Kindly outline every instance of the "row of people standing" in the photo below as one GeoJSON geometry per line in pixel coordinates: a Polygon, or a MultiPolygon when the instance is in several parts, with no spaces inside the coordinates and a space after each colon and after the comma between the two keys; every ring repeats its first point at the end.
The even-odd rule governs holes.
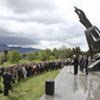
{"type": "Polygon", "coordinates": [[[4,96],[8,96],[9,94],[9,90],[13,89],[12,88],[12,86],[16,81],[14,80],[18,80],[18,82],[19,82],[27,77],[32,77],[30,76],[36,75],[40,73],[42,73],[46,71],[50,71],[55,70],[59,68],[61,68],[65,65],[64,61],[58,60],[60,61],[43,62],[37,63],[23,64],[16,65],[6,68],[1,68],[0,71],[1,71],[0,73],[3,78],[4,88],[4,96]]]}
{"type": "Polygon", "coordinates": [[[78,65],[80,68],[79,67],[80,71],[84,72],[83,71],[85,70],[87,76],[88,74],[88,64],[89,66],[88,57],[85,55],[80,55],[79,57],[76,55],[74,55],[73,58],[74,71],[74,75],[77,75],[78,73],[78,65]]]}

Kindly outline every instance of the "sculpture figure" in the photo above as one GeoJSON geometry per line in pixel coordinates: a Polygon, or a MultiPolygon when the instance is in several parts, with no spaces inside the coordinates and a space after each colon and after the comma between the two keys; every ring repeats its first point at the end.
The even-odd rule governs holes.
{"type": "MultiPolygon", "coordinates": [[[[76,7],[74,7],[75,9],[75,11],[79,17],[80,22],[87,28],[85,29],[87,29],[93,26],[86,16],[84,12],[80,9],[76,7]]],[[[99,34],[94,30],[92,30],[93,37],[94,36],[97,40],[99,38],[99,34]]]]}
{"type": "Polygon", "coordinates": [[[76,7],[74,7],[75,9],[75,11],[79,17],[80,22],[84,25],[86,29],[85,32],[86,37],[90,52],[91,56],[92,59],[93,53],[93,52],[97,51],[95,52],[100,51],[100,33],[99,29],[91,24],[91,23],[86,16],[84,12],[80,9],[76,7]]]}
{"type": "Polygon", "coordinates": [[[74,7],[75,9],[75,11],[78,15],[81,23],[87,28],[91,27],[92,25],[88,19],[87,18],[84,12],[80,9],[76,7],[74,7]]]}

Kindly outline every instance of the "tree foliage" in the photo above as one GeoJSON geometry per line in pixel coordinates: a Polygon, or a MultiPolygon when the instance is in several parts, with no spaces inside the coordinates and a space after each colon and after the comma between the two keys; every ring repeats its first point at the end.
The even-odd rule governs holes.
{"type": "Polygon", "coordinates": [[[54,48],[53,50],[49,49],[42,50],[38,52],[33,52],[25,54],[21,54],[17,51],[9,51],[11,52],[5,51],[5,52],[1,54],[0,58],[1,60],[1,64],[2,62],[5,58],[5,55],[6,57],[7,55],[6,60],[7,58],[10,63],[17,63],[22,59],[24,59],[30,61],[45,61],[49,60],[62,59],[70,58],[75,54],[79,54],[77,55],[84,54],[88,54],[89,56],[89,52],[85,52],[81,51],[82,50],[78,47],[72,48],[61,47],[60,49],[54,48]]]}
{"type": "Polygon", "coordinates": [[[20,59],[21,61],[21,56],[19,52],[17,51],[12,51],[8,53],[8,58],[10,63],[19,63],[20,59]]]}
{"type": "Polygon", "coordinates": [[[5,57],[3,53],[1,53],[0,56],[0,64],[2,65],[4,63],[4,59],[5,57]]]}
{"type": "Polygon", "coordinates": [[[37,53],[35,52],[31,52],[33,53],[29,53],[26,55],[26,59],[30,61],[32,61],[36,59],[37,59],[37,53]]]}
{"type": "Polygon", "coordinates": [[[27,60],[28,60],[32,61],[37,59],[41,61],[51,60],[58,59],[64,59],[72,57],[73,54],[81,54],[82,52],[80,48],[78,47],[70,49],[72,48],[67,48],[63,47],[59,49],[54,48],[53,50],[49,49],[41,50],[40,52],[34,53],[28,53],[27,56],[27,60]]]}
{"type": "Polygon", "coordinates": [[[41,50],[38,55],[38,59],[40,59],[42,61],[46,61],[48,58],[45,51],[43,50],[41,50]]]}
{"type": "Polygon", "coordinates": [[[8,61],[7,60],[7,58],[8,50],[4,50],[3,54],[4,52],[4,62],[8,61]]]}

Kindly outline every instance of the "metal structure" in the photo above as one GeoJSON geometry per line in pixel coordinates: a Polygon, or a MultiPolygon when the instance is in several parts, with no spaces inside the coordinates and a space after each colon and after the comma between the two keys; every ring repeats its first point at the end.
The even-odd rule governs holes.
{"type": "Polygon", "coordinates": [[[95,26],[93,26],[91,27],[86,30],[85,29],[85,34],[89,48],[91,54],[91,58],[93,56],[93,52],[97,52],[100,51],[100,36],[97,38],[96,39],[93,35],[93,31],[96,31],[99,35],[100,33],[99,29],[95,26]]]}
{"type": "Polygon", "coordinates": [[[74,7],[75,9],[75,11],[79,17],[79,20],[81,23],[82,24],[85,26],[86,30],[85,29],[85,34],[89,48],[91,56],[92,59],[92,57],[94,52],[96,52],[100,51],[100,33],[99,29],[95,26],[93,26],[86,16],[84,12],[80,9],[76,7],[74,7]]]}

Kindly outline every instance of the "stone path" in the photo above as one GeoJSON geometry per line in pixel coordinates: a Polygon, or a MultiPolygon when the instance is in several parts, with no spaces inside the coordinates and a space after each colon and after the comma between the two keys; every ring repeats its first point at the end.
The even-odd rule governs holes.
{"type": "Polygon", "coordinates": [[[88,76],[85,75],[85,73],[79,72],[78,75],[73,75],[73,66],[65,66],[61,71],[55,80],[55,92],[53,96],[49,96],[44,94],[40,99],[41,100],[100,100],[100,72],[90,72],[88,76]]]}

